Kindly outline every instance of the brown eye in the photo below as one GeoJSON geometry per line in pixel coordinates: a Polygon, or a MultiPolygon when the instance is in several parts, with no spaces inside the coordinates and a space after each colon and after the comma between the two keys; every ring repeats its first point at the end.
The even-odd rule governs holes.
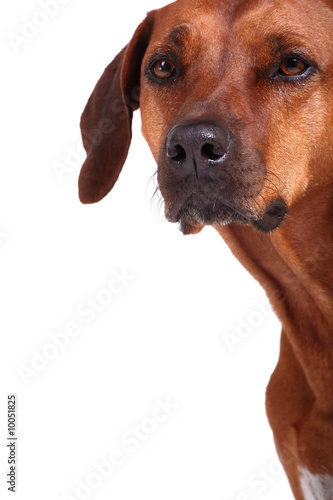
{"type": "Polygon", "coordinates": [[[173,72],[175,67],[171,60],[167,59],[161,59],[154,63],[154,64],[152,68],[154,74],[157,78],[164,79],[170,77],[173,72]]]}
{"type": "Polygon", "coordinates": [[[281,64],[279,69],[281,74],[288,76],[297,76],[305,72],[305,71],[308,67],[308,65],[302,60],[296,57],[287,57],[281,64]]]}

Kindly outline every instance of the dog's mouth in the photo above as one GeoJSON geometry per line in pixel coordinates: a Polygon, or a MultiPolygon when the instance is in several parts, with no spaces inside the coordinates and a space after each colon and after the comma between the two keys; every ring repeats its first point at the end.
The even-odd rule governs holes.
{"type": "Polygon", "coordinates": [[[166,209],[166,217],[169,222],[179,222],[179,228],[184,235],[198,233],[204,226],[208,225],[225,226],[231,223],[246,225],[252,224],[258,231],[267,233],[278,228],[282,222],[288,210],[284,202],[280,201],[275,201],[270,204],[263,215],[261,216],[256,212],[253,213],[248,210],[239,210],[238,208],[230,206],[220,200],[212,200],[200,192],[191,195],[178,210],[175,207],[166,209]]]}
{"type": "Polygon", "coordinates": [[[224,226],[232,222],[236,222],[240,224],[245,224],[249,222],[249,218],[233,208],[218,200],[212,200],[202,193],[197,193],[192,195],[191,195],[181,207],[177,214],[168,218],[170,221],[179,222],[179,228],[185,235],[193,232],[194,227],[198,228],[199,226],[214,225],[224,226]]]}

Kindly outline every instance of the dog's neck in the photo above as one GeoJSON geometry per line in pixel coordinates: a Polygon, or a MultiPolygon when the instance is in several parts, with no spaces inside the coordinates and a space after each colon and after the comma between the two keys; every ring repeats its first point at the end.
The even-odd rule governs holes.
{"type": "MultiPolygon", "coordinates": [[[[328,322],[327,327],[332,333],[333,305],[333,188],[329,186],[304,197],[290,212],[289,217],[284,226],[270,236],[270,243],[288,268],[287,274],[279,274],[278,262],[273,266],[278,272],[274,274],[285,291],[288,302],[294,314],[300,315],[300,320],[309,316],[309,321],[314,323],[318,330],[318,323],[314,320],[314,316],[320,316],[328,322]]],[[[324,338],[327,336],[327,331],[322,333],[324,338]]]]}
{"type": "Polygon", "coordinates": [[[244,267],[259,281],[264,288],[300,363],[306,374],[317,400],[333,409],[333,396],[328,397],[332,392],[333,374],[327,376],[327,381],[318,371],[319,366],[330,366],[333,352],[333,190],[331,186],[305,196],[290,211],[288,218],[280,228],[270,234],[260,234],[251,227],[232,225],[225,227],[215,227],[244,267]]]}
{"type": "Polygon", "coordinates": [[[321,315],[323,320],[327,320],[329,329],[333,330],[333,322],[328,320],[333,319],[333,185],[304,196],[290,211],[284,224],[278,229],[269,234],[260,233],[250,226],[231,225],[226,227],[214,226],[225,240],[237,258],[245,267],[264,287],[278,316],[284,325],[288,315],[287,311],[303,319],[309,316],[309,321],[317,325],[316,321],[310,320],[315,315],[321,315]]]}

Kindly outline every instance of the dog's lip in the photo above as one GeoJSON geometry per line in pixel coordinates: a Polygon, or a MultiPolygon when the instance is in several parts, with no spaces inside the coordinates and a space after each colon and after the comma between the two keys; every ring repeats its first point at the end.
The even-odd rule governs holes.
{"type": "MultiPolygon", "coordinates": [[[[181,208],[189,202],[193,195],[202,195],[206,198],[208,203],[214,203],[212,199],[211,201],[205,194],[200,192],[193,193],[183,202],[181,206],[177,207],[172,207],[166,210],[166,217],[168,221],[172,223],[176,223],[181,222],[181,208]]],[[[256,218],[252,216],[247,215],[242,212],[234,207],[233,204],[227,202],[223,200],[218,200],[220,204],[223,204],[227,208],[249,222],[253,222],[256,218]]]]}
{"type": "Polygon", "coordinates": [[[178,224],[179,224],[179,230],[185,235],[193,234],[197,234],[202,230],[204,226],[201,224],[187,222],[184,218],[180,217],[178,224]]]}
{"type": "Polygon", "coordinates": [[[278,228],[282,222],[286,215],[288,211],[288,206],[282,201],[278,200],[272,202],[268,207],[265,212],[262,218],[257,220],[253,223],[256,228],[260,231],[266,233],[270,232],[278,228]]]}
{"type": "Polygon", "coordinates": [[[207,195],[199,191],[188,196],[182,203],[174,204],[166,204],[165,216],[168,221],[174,223],[178,223],[179,230],[185,235],[198,233],[207,225],[227,225],[233,222],[241,224],[247,224],[253,222],[257,217],[250,214],[246,214],[233,206],[234,205],[219,199],[215,200],[210,199],[207,195]],[[196,204],[192,198],[196,196],[202,197],[203,200],[206,200],[208,206],[212,207],[218,201],[218,208],[214,219],[214,210],[211,214],[213,219],[206,219],[204,211],[202,217],[200,217],[200,208],[198,211],[198,216],[194,216],[193,218],[187,214],[182,213],[187,204],[196,206],[196,204]],[[226,211],[222,217],[220,213],[221,207],[225,207],[226,211]]]}
{"type": "MultiPolygon", "coordinates": [[[[287,205],[282,200],[277,200],[270,203],[261,217],[258,217],[258,214],[250,216],[240,211],[230,204],[220,200],[221,203],[232,212],[239,216],[245,223],[253,224],[254,227],[261,232],[268,233],[278,228],[284,219],[288,211],[287,205]]],[[[193,195],[193,192],[182,204],[181,206],[171,206],[166,211],[166,217],[169,222],[175,223],[179,223],[179,228],[184,234],[197,233],[202,229],[203,225],[194,221],[189,221],[182,217],[181,212],[182,207],[188,202],[193,195]]],[[[213,202],[207,198],[210,203],[213,202]]]]}
{"type": "Polygon", "coordinates": [[[166,218],[168,222],[174,223],[178,223],[180,221],[181,217],[179,212],[174,213],[171,210],[166,212],[166,218]]]}

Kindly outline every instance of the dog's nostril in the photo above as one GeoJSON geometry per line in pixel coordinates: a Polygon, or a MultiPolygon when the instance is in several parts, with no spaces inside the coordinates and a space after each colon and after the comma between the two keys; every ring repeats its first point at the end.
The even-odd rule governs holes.
{"type": "Polygon", "coordinates": [[[164,155],[165,153],[169,164],[177,167],[182,166],[183,168],[192,169],[196,168],[205,170],[208,167],[216,167],[225,160],[229,147],[229,133],[226,129],[210,124],[195,123],[187,125],[177,125],[170,131],[166,137],[164,155]]]}
{"type": "Polygon", "coordinates": [[[201,154],[203,158],[210,160],[215,161],[219,159],[224,156],[225,152],[221,146],[217,144],[216,144],[207,143],[202,146],[201,150],[201,154]]]}
{"type": "Polygon", "coordinates": [[[173,161],[179,163],[183,162],[185,160],[186,156],[186,152],[184,148],[179,144],[176,145],[168,148],[167,152],[167,156],[173,161]]]}

